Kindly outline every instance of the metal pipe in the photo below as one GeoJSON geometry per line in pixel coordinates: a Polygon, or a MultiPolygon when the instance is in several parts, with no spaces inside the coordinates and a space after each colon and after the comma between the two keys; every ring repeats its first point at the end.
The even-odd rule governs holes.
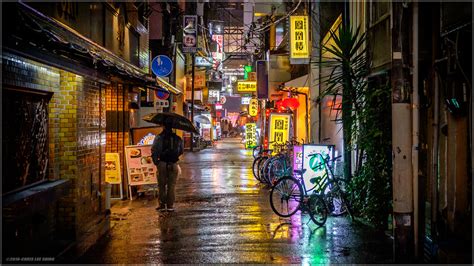
{"type": "Polygon", "coordinates": [[[419,140],[419,92],[418,88],[419,76],[418,78],[419,70],[419,66],[418,62],[419,56],[419,51],[418,47],[419,43],[418,36],[419,31],[418,18],[418,2],[413,2],[412,26],[413,50],[412,55],[413,67],[412,84],[413,88],[412,99],[412,149],[413,193],[413,201],[414,207],[413,211],[414,215],[414,239],[415,257],[418,258],[419,243],[419,192],[419,140]]]}
{"type": "MultiPolygon", "coordinates": [[[[195,53],[192,53],[192,80],[191,105],[191,121],[194,125],[194,101],[195,83],[195,53]]],[[[193,149],[193,132],[191,132],[191,145],[190,150],[192,153],[193,149]]]]}

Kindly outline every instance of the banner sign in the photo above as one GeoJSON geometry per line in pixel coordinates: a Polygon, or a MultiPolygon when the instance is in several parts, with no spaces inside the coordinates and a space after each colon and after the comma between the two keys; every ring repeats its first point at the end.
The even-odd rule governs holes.
{"type": "Polygon", "coordinates": [[[245,147],[248,148],[253,148],[257,146],[257,140],[256,123],[249,123],[245,124],[245,147]]]}
{"type": "Polygon", "coordinates": [[[196,15],[185,15],[183,21],[183,52],[186,53],[195,53],[197,50],[197,43],[198,45],[197,38],[198,31],[197,28],[197,23],[198,23],[196,15]]]}
{"type": "Polygon", "coordinates": [[[211,57],[202,57],[196,56],[195,59],[195,66],[198,67],[211,67],[213,63],[213,58],[211,57]]]}
{"type": "MultiPolygon", "coordinates": [[[[325,173],[325,169],[323,163],[320,156],[310,156],[310,155],[318,153],[324,156],[329,155],[332,159],[334,156],[334,145],[326,145],[308,144],[304,144],[303,147],[302,169],[307,169],[303,176],[304,183],[307,190],[313,189],[325,173]]],[[[316,192],[321,192],[320,190],[316,192]]]]}
{"type": "Polygon", "coordinates": [[[206,75],[205,71],[197,71],[199,72],[195,72],[195,76],[194,87],[197,88],[202,88],[206,86],[206,75]]]}
{"type": "Polygon", "coordinates": [[[290,16],[290,57],[296,59],[304,59],[309,58],[309,33],[308,16],[290,16]]]}
{"type": "Polygon", "coordinates": [[[268,97],[268,61],[262,60],[258,60],[256,70],[257,68],[257,98],[260,99],[267,99],[268,97]]]}
{"type": "Polygon", "coordinates": [[[252,92],[257,91],[257,85],[255,81],[238,81],[237,91],[240,92],[252,92]]]}
{"type": "Polygon", "coordinates": [[[131,146],[125,146],[125,155],[127,167],[128,180],[130,186],[152,184],[157,184],[157,169],[153,162],[151,155],[151,145],[135,145],[131,146]]]}
{"type": "Polygon", "coordinates": [[[120,161],[120,157],[119,153],[106,153],[105,156],[105,182],[109,183],[110,184],[121,184],[121,174],[120,161]]]}
{"type": "Polygon", "coordinates": [[[290,124],[291,114],[271,113],[269,119],[270,123],[269,134],[269,150],[273,150],[273,154],[276,154],[277,152],[274,146],[276,143],[280,144],[284,144],[289,140],[289,136],[290,124]]]}
{"type": "Polygon", "coordinates": [[[209,125],[203,125],[202,130],[201,128],[202,132],[202,136],[205,141],[211,141],[211,126],[209,125]]]}
{"type": "Polygon", "coordinates": [[[298,170],[302,170],[303,147],[300,145],[296,145],[294,146],[293,147],[293,171],[298,170]]]}
{"type": "Polygon", "coordinates": [[[258,112],[258,100],[254,98],[249,101],[249,106],[248,111],[249,115],[253,117],[257,116],[258,112]]]}

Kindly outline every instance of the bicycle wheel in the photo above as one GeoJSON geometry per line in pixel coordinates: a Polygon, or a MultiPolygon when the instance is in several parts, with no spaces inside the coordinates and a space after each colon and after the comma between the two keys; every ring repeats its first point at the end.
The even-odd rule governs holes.
{"type": "Polygon", "coordinates": [[[270,195],[270,204],[273,211],[278,215],[282,217],[289,217],[298,211],[303,198],[303,188],[298,180],[289,176],[280,178],[272,188],[270,195]]]}
{"type": "Polygon", "coordinates": [[[261,183],[266,183],[264,169],[265,171],[265,167],[269,159],[271,159],[270,157],[266,156],[261,158],[263,159],[259,161],[258,166],[258,179],[259,179],[261,183]]]}
{"type": "Polygon", "coordinates": [[[271,186],[269,175],[269,169],[271,164],[274,159],[275,161],[275,157],[271,157],[266,160],[263,165],[262,172],[261,170],[262,175],[260,176],[263,182],[271,186]]]}
{"type": "Polygon", "coordinates": [[[333,216],[340,216],[348,213],[352,216],[350,205],[347,199],[345,189],[347,186],[347,181],[340,179],[335,180],[337,181],[331,181],[325,186],[323,191],[325,191],[324,198],[326,202],[329,213],[333,216]]]}
{"type": "Polygon", "coordinates": [[[270,184],[275,184],[277,180],[285,175],[285,171],[283,161],[282,163],[282,158],[277,158],[271,162],[268,168],[268,170],[267,177],[270,184]]]}
{"type": "Polygon", "coordinates": [[[325,223],[327,219],[328,212],[325,201],[322,197],[318,195],[313,193],[310,197],[308,201],[309,214],[311,219],[315,224],[319,226],[323,226],[325,223]]]}
{"type": "Polygon", "coordinates": [[[255,178],[259,181],[260,181],[259,177],[258,176],[258,164],[260,160],[262,160],[263,157],[256,157],[253,162],[252,169],[253,174],[255,178]]]}

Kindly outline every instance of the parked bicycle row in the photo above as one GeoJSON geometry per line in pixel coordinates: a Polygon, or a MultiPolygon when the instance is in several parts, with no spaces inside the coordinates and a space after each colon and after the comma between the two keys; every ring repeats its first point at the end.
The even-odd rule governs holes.
{"type": "Polygon", "coordinates": [[[316,225],[321,226],[325,224],[328,215],[337,216],[347,214],[352,218],[352,213],[347,194],[347,181],[340,176],[335,175],[335,166],[341,155],[331,159],[329,154],[321,153],[312,153],[307,156],[310,163],[311,173],[318,173],[308,177],[305,173],[309,169],[294,169],[293,158],[293,152],[294,148],[302,144],[294,139],[283,144],[275,143],[270,143],[273,149],[264,149],[262,145],[254,148],[253,153],[254,159],[252,168],[254,176],[259,182],[270,188],[270,204],[273,211],[278,215],[282,217],[289,217],[300,211],[309,215],[311,219],[316,225]]]}

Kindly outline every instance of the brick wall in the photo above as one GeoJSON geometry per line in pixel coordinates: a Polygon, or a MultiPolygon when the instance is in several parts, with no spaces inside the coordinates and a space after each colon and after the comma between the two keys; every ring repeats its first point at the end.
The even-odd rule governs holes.
{"type": "Polygon", "coordinates": [[[71,189],[68,196],[60,199],[59,204],[43,211],[42,217],[48,217],[45,222],[49,226],[50,234],[57,232],[56,237],[67,239],[76,239],[81,237],[82,233],[89,229],[87,225],[94,219],[99,219],[104,216],[105,199],[98,196],[99,192],[104,195],[104,183],[102,179],[104,171],[105,135],[105,86],[91,79],[11,54],[3,53],[2,58],[3,76],[2,81],[4,86],[12,86],[47,91],[54,93],[48,107],[49,117],[49,157],[48,176],[49,180],[60,179],[71,179],[71,189]]]}
{"type": "MultiPolygon", "coordinates": [[[[127,86],[113,81],[111,84],[106,86],[105,90],[106,98],[106,112],[112,113],[112,118],[109,120],[115,120],[115,123],[107,129],[106,136],[106,152],[115,153],[119,153],[122,177],[122,182],[124,194],[126,194],[127,184],[128,186],[125,169],[126,170],[124,154],[124,146],[130,145],[129,136],[129,131],[125,125],[128,121],[129,111],[128,88],[127,86]]],[[[119,194],[115,187],[112,192],[115,196],[119,194]]],[[[110,123],[113,121],[107,121],[110,123]]]]}

